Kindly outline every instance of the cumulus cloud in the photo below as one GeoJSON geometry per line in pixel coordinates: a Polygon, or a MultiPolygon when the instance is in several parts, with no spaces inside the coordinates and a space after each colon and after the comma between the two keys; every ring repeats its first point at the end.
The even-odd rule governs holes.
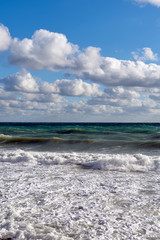
{"type": "Polygon", "coordinates": [[[15,99],[15,98],[14,94],[6,91],[1,87],[0,88],[0,99],[5,100],[11,100],[15,99]]]}
{"type": "Polygon", "coordinates": [[[132,52],[133,57],[135,60],[146,61],[158,61],[158,56],[155,52],[155,55],[152,50],[150,49],[152,48],[148,48],[146,47],[141,50],[136,51],[138,52],[132,52]]]}
{"type": "Polygon", "coordinates": [[[108,87],[110,88],[106,88],[101,96],[94,96],[89,99],[78,101],[80,102],[74,102],[68,105],[67,104],[66,111],[75,114],[79,113],[80,114],[84,114],[99,115],[103,114],[103,116],[105,116],[109,114],[114,114],[118,115],[134,113],[138,111],[142,114],[150,111],[150,110],[158,107],[158,104],[147,95],[142,95],[141,92],[137,92],[135,88],[135,90],[131,89],[126,89],[122,87],[108,87]]]}
{"type": "Polygon", "coordinates": [[[124,87],[115,87],[113,88],[107,88],[104,90],[104,94],[100,97],[115,98],[128,99],[139,98],[140,96],[140,95],[137,91],[123,88],[124,87]]]}
{"type": "Polygon", "coordinates": [[[66,112],[73,113],[73,114],[80,113],[78,114],[83,114],[88,113],[86,114],[91,114],[95,115],[94,114],[98,115],[99,114],[103,114],[107,112],[109,112],[109,108],[108,108],[104,105],[92,105],[88,103],[90,102],[83,100],[78,102],[74,102],[72,103],[67,105],[66,110],[66,112]]]}
{"type": "Polygon", "coordinates": [[[1,24],[0,27],[0,51],[3,51],[8,50],[9,47],[11,43],[11,38],[8,28],[1,24]]]}
{"type": "Polygon", "coordinates": [[[62,70],[75,78],[74,80],[66,79],[56,80],[52,82],[43,81],[32,76],[28,71],[24,70],[4,78],[0,80],[0,108],[9,112],[27,112],[36,111],[43,112],[48,111],[56,114],[63,113],[69,113],[92,115],[118,114],[136,112],[156,112],[160,107],[159,101],[160,73],[160,66],[152,63],[147,64],[143,61],[149,60],[153,61],[157,60],[157,55],[153,53],[150,48],[144,48],[133,55],[136,61],[122,60],[109,57],[104,57],[100,54],[101,49],[90,46],[83,50],[79,50],[78,46],[68,42],[66,36],[62,34],[50,32],[46,30],[40,30],[35,32],[30,40],[28,38],[20,40],[16,38],[11,39],[8,29],[2,25],[0,29],[3,33],[4,39],[0,34],[1,47],[0,49],[4,51],[9,49],[9,59],[10,63],[19,66],[36,70],[46,69],[52,71],[58,71],[62,70]],[[6,35],[10,39],[5,46],[4,41],[6,35]],[[71,102],[68,102],[69,96],[76,98],[70,98],[71,102]]]}
{"type": "Polygon", "coordinates": [[[41,29],[41,30],[36,31],[33,35],[31,39],[26,38],[22,40],[17,39],[19,38],[13,38],[11,46],[11,50],[9,58],[10,63],[13,64],[23,67],[25,67],[37,70],[44,69],[48,69],[54,71],[60,70],[60,69],[68,67],[68,65],[70,65],[72,61],[73,54],[78,51],[78,47],[67,40],[66,36],[62,34],[56,33],[41,29]]]}
{"type": "Polygon", "coordinates": [[[146,65],[144,62],[140,61],[119,60],[115,58],[105,57],[100,56],[100,49],[91,47],[88,47],[84,52],[79,54],[69,71],[83,79],[88,79],[94,82],[102,83],[107,86],[112,86],[141,87],[160,87],[160,66],[152,63],[146,65]]]}
{"type": "Polygon", "coordinates": [[[8,100],[7,102],[3,100],[0,100],[0,105],[1,109],[4,109],[4,111],[9,113],[10,114],[17,112],[21,112],[28,113],[28,114],[33,111],[45,112],[47,114],[48,112],[55,111],[59,108],[59,104],[58,106],[57,102],[53,103],[48,102],[41,102],[25,100],[19,99],[15,99],[17,100],[8,100]]]}
{"type": "MultiPolygon", "coordinates": [[[[4,85],[4,90],[9,91],[13,91],[27,93],[34,93],[44,95],[50,94],[50,98],[48,96],[47,99],[52,99],[51,95],[56,94],[64,96],[97,96],[102,94],[102,93],[99,89],[99,85],[94,83],[90,84],[85,82],[80,79],[71,80],[67,79],[65,79],[57,80],[52,83],[51,83],[44,81],[39,81],[32,76],[31,73],[30,73],[25,70],[23,70],[19,72],[2,79],[0,79],[0,83],[4,85]]],[[[39,99],[43,99],[43,97],[39,97],[39,99]]],[[[33,94],[29,95],[33,97],[33,94]]],[[[46,100],[46,95],[45,98],[46,100]]]]}
{"type": "Polygon", "coordinates": [[[47,94],[39,93],[35,94],[31,93],[22,93],[22,99],[27,101],[41,103],[58,103],[62,101],[62,97],[56,94],[47,94]]]}
{"type": "Polygon", "coordinates": [[[73,114],[77,116],[98,116],[102,115],[104,117],[108,114],[116,114],[116,116],[123,114],[133,114],[138,111],[140,114],[152,112],[156,112],[157,109],[160,109],[159,98],[159,92],[155,87],[152,91],[143,87],[134,87],[130,88],[120,87],[107,87],[103,90],[100,91],[97,84],[90,84],[85,82],[80,79],[71,80],[67,79],[57,80],[53,83],[49,83],[44,81],[35,79],[29,72],[23,70],[23,71],[9,76],[0,80],[1,87],[0,88],[0,107],[2,113],[13,114],[32,114],[38,112],[38,114],[45,112],[46,116],[49,114],[73,114]],[[76,96],[81,97],[81,100],[76,98],[69,102],[67,96],[76,96]]]}
{"type": "MultiPolygon", "coordinates": [[[[66,69],[69,74],[73,74],[77,77],[110,86],[136,86],[153,87],[157,84],[159,87],[160,73],[160,66],[155,64],[145,64],[144,62],[140,61],[118,60],[120,59],[100,56],[100,48],[89,47],[80,53],[80,51],[75,55],[70,55],[70,58],[61,48],[60,53],[57,49],[57,54],[50,54],[54,52],[48,47],[44,50],[42,50],[46,53],[41,55],[39,51],[39,46],[37,53],[29,57],[28,53],[29,51],[25,52],[25,46],[15,52],[13,50],[17,49],[12,44],[12,49],[13,48],[10,56],[11,62],[26,67],[37,69],[42,69],[46,68],[53,71],[66,69]],[[55,55],[59,54],[59,58],[55,55]],[[21,54],[21,50],[23,51],[23,54],[21,54]]],[[[152,53],[149,49],[145,49],[145,55],[142,57],[146,59],[152,58],[156,59],[156,55],[152,55],[152,53]]],[[[69,47],[70,51],[68,52],[73,53],[73,48],[69,47]]],[[[42,49],[44,48],[41,46],[42,49]]]]}
{"type": "Polygon", "coordinates": [[[134,0],[137,2],[141,4],[148,4],[148,3],[158,7],[160,7],[160,0],[134,0]]]}
{"type": "Polygon", "coordinates": [[[98,84],[89,84],[85,82],[80,79],[71,80],[67,79],[63,79],[61,80],[57,80],[53,83],[43,82],[40,87],[40,91],[44,92],[45,93],[57,93],[64,96],[90,96],[99,95],[101,94],[101,90],[100,92],[99,88],[98,84]]]}
{"type": "Polygon", "coordinates": [[[137,107],[142,106],[142,100],[139,98],[141,97],[139,93],[137,91],[133,90],[126,89],[122,87],[115,87],[113,88],[107,88],[105,89],[103,94],[100,96],[95,97],[89,100],[88,101],[89,104],[94,105],[103,105],[112,106],[117,108],[121,107],[122,110],[122,107],[137,107]]]}
{"type": "Polygon", "coordinates": [[[3,83],[4,85],[4,89],[7,91],[14,91],[31,92],[37,92],[39,91],[39,87],[35,80],[30,73],[24,70],[22,70],[22,71],[15,74],[13,74],[5,78],[1,79],[0,78],[0,83],[3,83]]]}
{"type": "MultiPolygon", "coordinates": [[[[153,61],[157,60],[157,54],[154,54],[150,48],[143,48],[142,51],[134,52],[133,55],[137,61],[121,60],[114,58],[101,56],[100,52],[101,48],[89,47],[81,51],[78,48],[78,46],[73,44],[68,41],[65,35],[58,33],[56,33],[41,29],[34,33],[31,39],[26,38],[22,40],[16,38],[12,39],[10,46],[9,60],[11,64],[14,64],[26,68],[30,68],[36,70],[47,69],[52,71],[65,70],[66,73],[74,75],[76,78],[80,78],[84,80],[89,80],[96,83],[100,83],[106,86],[147,87],[159,87],[160,77],[160,66],[152,63],[147,64],[142,61],[152,60],[153,61]]],[[[89,91],[87,85],[79,81],[77,89],[75,90],[73,83],[66,82],[64,84],[65,86],[71,84],[75,95],[85,95],[84,90],[89,91]],[[75,93],[77,91],[82,92],[80,93],[75,93]]],[[[57,87],[62,93],[62,88],[60,87],[60,83],[57,82],[57,86],[49,86],[52,88],[57,87]]],[[[65,90],[67,95],[72,95],[68,87],[68,90],[65,90]]],[[[47,89],[47,84],[43,87],[47,89]]],[[[77,87],[77,83],[74,83],[77,87]]],[[[95,88],[95,85],[91,88],[95,88]]]]}

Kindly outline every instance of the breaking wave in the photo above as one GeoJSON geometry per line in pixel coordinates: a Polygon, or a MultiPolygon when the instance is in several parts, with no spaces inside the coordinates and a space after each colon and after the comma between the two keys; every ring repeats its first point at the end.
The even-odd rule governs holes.
{"type": "Polygon", "coordinates": [[[85,170],[86,169],[98,170],[107,171],[142,172],[155,171],[160,171],[160,156],[149,156],[141,154],[133,154],[135,155],[127,154],[105,154],[83,153],[75,153],[77,152],[69,153],[35,152],[30,151],[18,150],[13,151],[7,150],[9,151],[0,151],[0,162],[4,162],[12,164],[18,163],[34,165],[71,165],[75,166],[80,167],[85,170]]]}

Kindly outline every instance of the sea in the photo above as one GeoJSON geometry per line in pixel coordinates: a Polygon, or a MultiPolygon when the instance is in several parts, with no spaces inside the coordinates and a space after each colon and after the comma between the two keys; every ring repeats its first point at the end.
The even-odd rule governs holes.
{"type": "Polygon", "coordinates": [[[39,239],[50,240],[160,240],[160,123],[0,123],[0,240],[35,240],[39,239]]]}

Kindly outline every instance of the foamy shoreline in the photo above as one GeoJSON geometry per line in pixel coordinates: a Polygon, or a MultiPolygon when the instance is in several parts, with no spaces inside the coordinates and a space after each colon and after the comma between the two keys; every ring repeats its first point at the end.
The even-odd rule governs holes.
{"type": "Polygon", "coordinates": [[[25,239],[57,239],[68,240],[74,239],[115,240],[121,239],[130,240],[153,239],[159,239],[160,229],[160,203],[159,199],[160,195],[160,181],[159,174],[155,172],[146,172],[142,173],[136,172],[102,171],[104,170],[83,169],[79,166],[73,165],[30,164],[26,162],[19,161],[14,163],[5,162],[1,162],[0,173],[0,204],[1,208],[0,215],[0,238],[4,239],[8,238],[20,240],[25,239]]]}

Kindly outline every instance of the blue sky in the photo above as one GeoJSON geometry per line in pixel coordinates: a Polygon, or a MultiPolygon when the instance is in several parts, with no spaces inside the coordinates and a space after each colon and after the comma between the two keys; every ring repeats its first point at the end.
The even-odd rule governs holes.
{"type": "Polygon", "coordinates": [[[159,121],[160,111],[160,94],[159,85],[160,79],[160,0],[114,0],[110,1],[102,0],[29,0],[25,1],[19,0],[0,0],[0,106],[1,112],[0,121],[101,121],[105,122],[112,121],[159,121]]]}
{"type": "Polygon", "coordinates": [[[145,46],[149,46],[156,49],[159,48],[160,34],[158,34],[160,27],[160,18],[159,9],[149,4],[144,7],[141,7],[132,0],[117,0],[109,1],[103,0],[99,1],[95,0],[45,0],[30,0],[26,1],[16,0],[0,0],[0,19],[1,23],[8,27],[12,36],[22,39],[26,37],[30,38],[34,32],[39,29],[45,29],[56,32],[65,34],[70,42],[77,44],[82,48],[90,46],[101,47],[103,56],[112,56],[119,57],[123,59],[128,59],[130,56],[130,52],[138,48],[142,48],[145,46]]]}

